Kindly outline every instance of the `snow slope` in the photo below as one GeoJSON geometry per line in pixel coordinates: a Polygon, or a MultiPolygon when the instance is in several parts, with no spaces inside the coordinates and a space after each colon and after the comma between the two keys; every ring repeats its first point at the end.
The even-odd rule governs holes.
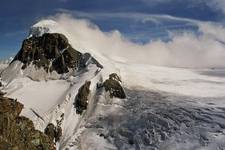
{"type": "Polygon", "coordinates": [[[1,63],[0,66],[0,72],[2,72],[8,65],[9,64],[5,64],[1,63]]]}
{"type": "Polygon", "coordinates": [[[176,94],[187,95],[185,96],[207,97],[225,97],[224,88],[225,78],[225,69],[194,69],[172,68],[155,66],[151,66],[142,64],[118,64],[117,67],[119,67],[121,76],[124,77],[123,80],[128,87],[141,87],[145,89],[158,90],[176,94]]]}
{"type": "Polygon", "coordinates": [[[25,104],[25,108],[22,113],[33,120],[37,128],[43,130],[49,121],[55,123],[59,120],[64,112],[63,125],[63,136],[58,146],[59,150],[67,148],[72,149],[125,149],[149,149],[153,148],[160,149],[188,149],[222,149],[225,145],[224,139],[225,137],[225,96],[223,93],[225,87],[224,78],[221,73],[225,71],[220,70],[220,76],[212,76],[213,73],[218,72],[218,70],[192,70],[171,68],[150,66],[145,66],[144,69],[139,66],[133,68],[121,63],[121,73],[124,83],[128,97],[126,100],[112,99],[101,91],[96,92],[96,83],[102,78],[101,72],[96,75],[97,66],[90,66],[89,70],[79,76],[72,77],[68,80],[33,81],[28,78],[20,78],[7,85],[4,89],[8,94],[7,96],[13,97],[25,104]],[[91,80],[91,100],[87,112],[81,116],[76,114],[73,103],[78,90],[86,80],[91,80]],[[44,120],[37,117],[32,110],[39,114],[44,120]],[[165,123],[170,127],[164,129],[165,123]],[[141,137],[146,132],[146,137],[141,137]],[[149,121],[150,125],[144,125],[149,121]],[[143,78],[144,76],[149,78],[143,78]],[[154,133],[151,133],[153,129],[154,133]]]}
{"type": "Polygon", "coordinates": [[[73,47],[83,52],[90,52],[104,67],[101,71],[97,66],[90,64],[86,70],[72,75],[65,79],[47,80],[41,77],[40,81],[31,80],[30,77],[16,69],[16,66],[21,64],[12,65],[4,75],[5,87],[2,89],[7,92],[7,96],[16,98],[24,104],[25,108],[22,114],[32,119],[36,127],[43,131],[46,126],[49,122],[56,124],[57,120],[62,122],[63,135],[60,141],[57,145],[57,149],[66,149],[103,150],[108,149],[113,150],[119,149],[123,150],[132,149],[142,150],[157,149],[179,150],[206,149],[214,150],[215,149],[223,150],[225,146],[225,76],[225,70],[221,69],[194,69],[172,68],[155,66],[144,64],[132,63],[128,61],[123,57],[117,56],[111,57],[96,50],[86,49],[81,41],[76,41],[76,38],[67,31],[59,26],[57,22],[45,20],[33,26],[30,36],[39,36],[46,32],[55,33],[64,33],[68,38],[73,47]],[[117,73],[122,77],[123,85],[126,89],[127,99],[123,100],[110,97],[103,89],[97,89],[96,84],[105,80],[112,71],[117,73]],[[91,81],[91,94],[87,111],[81,115],[77,114],[73,104],[79,89],[86,81],[91,81]]]}

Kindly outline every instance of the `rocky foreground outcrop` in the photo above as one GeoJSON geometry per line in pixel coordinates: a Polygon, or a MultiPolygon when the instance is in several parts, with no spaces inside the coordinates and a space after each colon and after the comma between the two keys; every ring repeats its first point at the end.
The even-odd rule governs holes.
{"type": "Polygon", "coordinates": [[[104,89],[105,87],[106,92],[109,92],[111,98],[115,97],[123,99],[127,98],[126,97],[126,95],[124,90],[122,86],[121,87],[121,82],[122,82],[120,78],[116,73],[113,73],[109,75],[109,79],[107,79],[103,84],[104,89]]]}
{"type": "Polygon", "coordinates": [[[15,100],[8,98],[2,96],[4,95],[0,96],[0,149],[3,150],[55,150],[55,147],[53,142],[48,136],[41,132],[37,130],[35,130],[33,122],[29,119],[25,117],[19,115],[23,109],[23,105],[15,100]]]}

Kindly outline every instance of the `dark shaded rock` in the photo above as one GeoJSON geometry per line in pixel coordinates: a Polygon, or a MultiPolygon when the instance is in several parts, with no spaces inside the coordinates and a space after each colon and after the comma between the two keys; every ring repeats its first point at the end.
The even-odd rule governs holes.
{"type": "Polygon", "coordinates": [[[116,73],[113,73],[109,75],[109,79],[111,80],[115,80],[119,82],[122,82],[120,78],[116,73]]]}
{"type": "Polygon", "coordinates": [[[107,137],[109,136],[103,133],[100,133],[99,136],[104,138],[105,139],[109,138],[107,137]]]}
{"type": "Polygon", "coordinates": [[[61,139],[62,133],[62,129],[59,125],[56,129],[55,140],[57,142],[61,139]]]}
{"type": "Polygon", "coordinates": [[[103,86],[105,89],[107,93],[109,91],[111,99],[113,97],[122,98],[120,99],[125,99],[126,97],[126,95],[123,88],[122,89],[121,83],[120,85],[121,79],[119,77],[116,73],[113,73],[109,75],[109,79],[107,79],[103,84],[103,86]]]}
{"type": "Polygon", "coordinates": [[[55,135],[55,128],[54,124],[50,123],[49,123],[45,129],[44,132],[52,141],[54,141],[55,135]]]}
{"type": "Polygon", "coordinates": [[[0,87],[4,86],[3,85],[1,81],[0,83],[0,87]]]}
{"type": "Polygon", "coordinates": [[[15,100],[3,97],[0,97],[0,149],[9,150],[13,149],[18,150],[26,150],[30,149],[35,150],[55,150],[54,144],[49,138],[49,137],[34,128],[33,122],[27,118],[19,115],[23,109],[23,105],[15,100]]]}
{"type": "Polygon", "coordinates": [[[87,53],[86,53],[82,55],[81,63],[79,64],[81,64],[81,68],[85,68],[86,67],[90,64],[95,64],[97,67],[102,69],[103,67],[96,59],[91,56],[91,54],[87,53]]]}
{"type": "Polygon", "coordinates": [[[132,145],[134,144],[134,140],[130,138],[129,140],[128,138],[128,142],[131,146],[132,145]]]}
{"type": "Polygon", "coordinates": [[[54,124],[50,123],[49,123],[45,129],[44,133],[53,141],[58,142],[60,139],[62,135],[62,128],[59,126],[56,127],[54,124]]]}
{"type": "Polygon", "coordinates": [[[18,54],[16,56],[13,61],[19,60],[20,61],[24,63],[22,69],[25,69],[29,64],[33,63],[38,68],[42,67],[47,71],[55,71],[60,74],[68,72],[70,68],[75,68],[79,65],[82,54],[71,47],[71,46],[68,42],[67,38],[64,35],[56,33],[46,33],[39,37],[31,37],[23,41],[22,47],[18,54]]]}
{"type": "Polygon", "coordinates": [[[0,97],[2,97],[7,93],[5,93],[1,91],[0,92],[0,97]]]}
{"type": "Polygon", "coordinates": [[[75,99],[74,106],[76,108],[76,112],[79,114],[82,114],[83,111],[87,109],[88,103],[88,97],[90,93],[90,88],[89,90],[91,82],[90,81],[86,81],[84,85],[82,86],[81,87],[79,90],[77,95],[75,99]]]}

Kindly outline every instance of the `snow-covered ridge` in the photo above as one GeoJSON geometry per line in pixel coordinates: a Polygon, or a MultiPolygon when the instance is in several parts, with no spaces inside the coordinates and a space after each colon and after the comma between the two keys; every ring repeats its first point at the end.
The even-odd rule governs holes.
{"type": "MultiPolygon", "coordinates": [[[[22,113],[25,116],[31,118],[37,128],[43,132],[48,123],[52,123],[56,125],[58,120],[63,120],[61,127],[63,130],[63,137],[62,135],[61,140],[57,145],[57,149],[62,149],[70,147],[71,143],[78,139],[78,133],[82,131],[81,126],[85,124],[85,118],[88,118],[93,115],[94,110],[95,111],[94,107],[97,100],[95,97],[97,95],[105,97],[110,100],[108,93],[104,93],[102,90],[98,91],[98,95],[96,90],[98,82],[104,82],[103,75],[101,71],[102,66],[89,54],[84,55],[83,61],[84,65],[83,69],[77,71],[73,71],[63,74],[58,74],[55,72],[47,72],[42,68],[38,68],[32,63],[24,67],[25,64],[20,61],[16,59],[5,69],[1,75],[4,86],[2,90],[8,93],[6,96],[17,99],[24,104],[25,108],[22,113]],[[85,113],[81,115],[76,113],[76,109],[74,105],[75,98],[78,93],[79,88],[87,81],[91,81],[91,85],[90,87],[91,93],[88,102],[90,103],[85,113]]],[[[56,32],[50,29],[54,29],[57,24],[50,21],[45,21],[36,25],[31,28],[31,33],[28,38],[31,38],[31,40],[36,37],[40,37],[47,33],[54,33],[56,32]]],[[[26,50],[29,50],[33,43],[32,42],[27,44],[26,50]]],[[[22,55],[25,56],[29,56],[28,60],[31,58],[30,55],[22,55]]],[[[62,53],[67,50],[62,49],[62,53]]],[[[16,58],[20,56],[17,54],[16,58]]],[[[106,140],[105,142],[107,145],[108,143],[106,140]]],[[[76,146],[74,144],[74,149],[76,146]]]]}
{"type": "MultiPolygon", "coordinates": [[[[204,97],[224,96],[224,88],[222,84],[215,84],[218,82],[224,82],[222,78],[215,76],[207,76],[197,73],[205,69],[192,69],[174,68],[160,67],[152,65],[146,64],[131,63],[130,60],[128,61],[122,57],[106,54],[100,50],[96,49],[92,50],[90,47],[92,43],[84,43],[86,35],[80,35],[81,33],[85,34],[85,32],[74,30],[71,34],[66,27],[74,24],[70,22],[66,25],[61,21],[65,21],[59,19],[59,22],[51,20],[45,20],[41,21],[32,27],[42,27],[50,29],[48,32],[53,32],[61,33],[67,36],[71,45],[76,48],[82,52],[88,52],[91,54],[105,67],[102,71],[102,75],[105,79],[112,71],[120,74],[126,86],[131,88],[136,87],[147,89],[160,90],[173,93],[177,93],[185,95],[199,96],[204,97]],[[213,87],[209,93],[208,91],[208,87],[213,87]],[[79,34],[80,38],[76,38],[79,34]],[[203,82],[207,80],[209,82],[203,82]],[[65,26],[60,26],[63,24],[65,26]],[[173,88],[170,87],[173,86],[173,88]]],[[[81,24],[85,24],[87,23],[77,21],[77,27],[81,24]]],[[[213,72],[214,70],[209,69],[208,68],[209,72],[213,72]]],[[[137,58],[138,57],[141,52],[137,53],[137,58]]],[[[90,33],[94,32],[90,30],[90,33]]],[[[90,42],[90,39],[86,39],[90,42]]],[[[113,45],[116,47],[116,43],[113,45]]],[[[105,49],[109,49],[106,46],[105,49]]]]}
{"type": "MultiPolygon", "coordinates": [[[[118,70],[116,67],[113,62],[114,60],[124,62],[124,58],[120,58],[119,56],[108,56],[111,54],[107,54],[103,53],[99,50],[92,47],[92,44],[88,44],[91,39],[87,39],[87,36],[86,29],[79,29],[80,25],[84,24],[85,26],[86,22],[78,22],[77,26],[68,22],[68,26],[74,27],[77,31],[78,32],[72,32],[63,26],[62,23],[55,20],[47,19],[49,20],[43,20],[37,23],[31,27],[30,32],[31,34],[27,37],[36,36],[41,36],[45,33],[59,33],[64,35],[68,38],[69,42],[73,48],[84,54],[84,53],[88,53],[92,55],[100,64],[104,64],[104,66],[108,66],[104,71],[106,75],[106,77],[112,72],[117,72],[118,74],[118,70]]],[[[90,34],[92,34],[91,31],[90,34]]],[[[107,47],[104,48],[107,49],[107,47]]]]}
{"type": "Polygon", "coordinates": [[[26,77],[31,79],[35,81],[49,80],[55,80],[60,78],[64,76],[62,75],[61,75],[54,71],[52,72],[47,72],[42,68],[37,68],[32,64],[31,64],[25,69],[21,69],[24,64],[23,63],[19,61],[15,61],[6,68],[3,71],[1,75],[2,80],[7,83],[9,83],[16,79],[22,78],[26,77]]]}

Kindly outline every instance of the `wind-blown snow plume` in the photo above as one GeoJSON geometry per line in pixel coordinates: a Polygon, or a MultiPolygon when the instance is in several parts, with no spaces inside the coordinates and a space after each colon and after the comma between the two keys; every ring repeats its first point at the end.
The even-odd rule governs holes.
{"type": "Polygon", "coordinates": [[[141,63],[145,64],[166,66],[181,67],[196,68],[221,67],[225,67],[225,37],[224,39],[225,28],[217,24],[209,22],[192,21],[191,23],[198,25],[199,34],[191,32],[177,33],[174,32],[170,34],[171,40],[167,42],[164,42],[160,40],[154,41],[150,41],[149,43],[143,44],[134,43],[125,38],[119,31],[103,32],[95,25],[88,20],[80,19],[73,18],[72,16],[65,14],[61,14],[49,18],[57,22],[50,25],[44,21],[39,22],[36,26],[45,26],[50,27],[50,32],[57,32],[65,34],[70,40],[71,45],[83,52],[89,52],[93,54],[100,62],[105,60],[108,61],[108,59],[121,62],[128,63],[141,63]],[[106,59],[100,59],[102,58],[108,58],[106,59]]]}

